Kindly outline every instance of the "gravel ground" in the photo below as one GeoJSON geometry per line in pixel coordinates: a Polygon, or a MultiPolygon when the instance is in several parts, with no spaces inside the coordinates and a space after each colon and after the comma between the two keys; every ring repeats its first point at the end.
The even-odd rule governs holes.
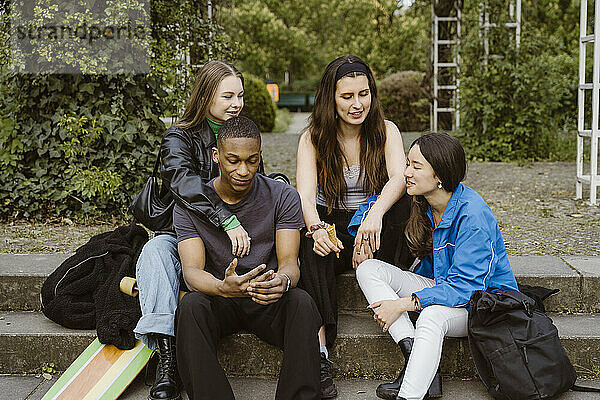
{"type": "MultiPolygon", "coordinates": [[[[465,183],[478,191],[489,204],[499,222],[509,255],[581,255],[600,256],[600,207],[590,206],[581,200],[575,200],[575,163],[561,162],[540,162],[522,166],[511,163],[470,163],[465,183]]],[[[25,222],[0,223],[0,252],[22,253],[72,252],[87,241],[92,235],[115,228],[115,224],[82,225],[68,221],[54,224],[33,224],[25,222]]],[[[289,176],[295,185],[295,166],[298,132],[304,127],[307,114],[293,114],[294,118],[287,133],[263,134],[263,150],[266,171],[271,172],[282,172],[289,176]]],[[[405,134],[405,146],[411,143],[416,135],[405,134]]],[[[584,196],[589,193],[589,188],[584,188],[584,196]]]]}

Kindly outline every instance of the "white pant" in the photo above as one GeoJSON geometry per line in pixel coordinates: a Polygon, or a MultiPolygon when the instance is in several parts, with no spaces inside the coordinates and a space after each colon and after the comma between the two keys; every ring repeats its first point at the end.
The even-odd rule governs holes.
{"type": "MultiPolygon", "coordinates": [[[[414,343],[405,374],[398,396],[411,400],[418,400],[423,399],[431,383],[440,363],[443,342],[444,336],[459,337],[467,336],[467,321],[468,313],[465,308],[457,308],[439,305],[431,305],[422,310],[416,324],[416,329],[405,312],[390,326],[388,331],[396,342],[408,337],[414,337],[414,343]]],[[[436,284],[433,280],[408,271],[404,271],[392,265],[376,259],[369,259],[360,264],[356,272],[358,282],[369,304],[383,300],[395,300],[402,297],[410,297],[412,293],[416,292],[426,287],[431,287],[436,284]]]]}

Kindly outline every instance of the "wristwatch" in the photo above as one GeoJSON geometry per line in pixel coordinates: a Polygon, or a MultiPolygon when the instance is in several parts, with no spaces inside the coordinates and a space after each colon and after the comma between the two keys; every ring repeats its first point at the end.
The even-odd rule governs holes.
{"type": "Polygon", "coordinates": [[[421,308],[420,301],[416,295],[417,294],[412,294],[411,297],[414,307],[414,311],[416,312],[421,311],[421,308]]]}

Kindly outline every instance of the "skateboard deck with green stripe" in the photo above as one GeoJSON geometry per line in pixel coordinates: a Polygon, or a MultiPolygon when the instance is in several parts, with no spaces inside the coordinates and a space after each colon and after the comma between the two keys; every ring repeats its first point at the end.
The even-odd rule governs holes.
{"type": "Polygon", "coordinates": [[[116,400],[135,378],[149,360],[153,352],[138,339],[135,347],[130,350],[121,350],[114,346],[101,344],[96,338],[71,365],[62,375],[44,396],[42,400],[116,400]]]}

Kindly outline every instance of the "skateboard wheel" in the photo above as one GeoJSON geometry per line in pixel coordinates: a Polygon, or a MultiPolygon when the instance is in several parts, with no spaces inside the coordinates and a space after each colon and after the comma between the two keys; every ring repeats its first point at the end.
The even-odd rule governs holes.
{"type": "Polygon", "coordinates": [[[137,282],[135,278],[129,277],[123,277],[121,281],[120,282],[120,291],[130,296],[134,297],[138,295],[137,282]]]}
{"type": "Polygon", "coordinates": [[[179,292],[178,301],[180,302],[184,296],[189,292],[186,291],[181,291],[179,292]]]}

